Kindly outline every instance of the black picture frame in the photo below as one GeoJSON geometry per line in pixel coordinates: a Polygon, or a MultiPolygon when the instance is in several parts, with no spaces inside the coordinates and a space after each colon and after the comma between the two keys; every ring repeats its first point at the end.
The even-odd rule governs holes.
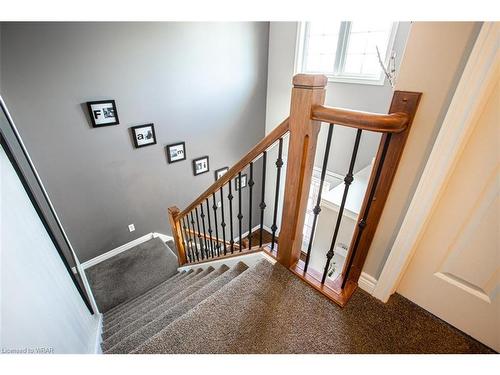
{"type": "Polygon", "coordinates": [[[148,123],[150,124],[147,124],[136,126],[129,128],[131,129],[132,137],[134,142],[135,148],[140,148],[149,146],[157,144],[155,131],[153,123],[148,123]],[[145,128],[148,128],[149,126],[152,130],[152,137],[153,141],[145,144],[139,144],[137,134],[137,130],[145,128]]]}
{"type": "Polygon", "coordinates": [[[220,172],[224,172],[225,175],[229,169],[229,167],[225,166],[227,167],[220,168],[216,170],[215,171],[214,173],[215,179],[216,182],[221,176],[222,178],[223,174],[220,176],[219,175],[220,172]]]}
{"type": "MultiPolygon", "coordinates": [[[[241,187],[242,189],[246,187],[247,185],[248,177],[247,179],[247,174],[242,174],[241,177],[242,182],[243,182],[241,187]]],[[[237,191],[239,190],[238,183],[239,179],[240,179],[238,175],[234,180],[235,191],[237,191]]]]}
{"type": "Polygon", "coordinates": [[[179,142],[175,143],[166,145],[166,147],[167,159],[169,164],[186,160],[186,149],[185,142],[179,142]],[[179,159],[173,160],[172,157],[171,150],[173,147],[177,147],[178,146],[182,146],[183,153],[183,157],[179,159]]]}
{"type": "MultiPolygon", "coordinates": [[[[115,125],[119,125],[119,119],[117,110],[115,100],[101,100],[99,101],[92,101],[86,102],[91,122],[93,128],[97,128],[115,125]],[[115,121],[108,122],[100,124],[96,123],[96,118],[97,114],[95,113],[100,109],[93,109],[94,106],[101,106],[104,104],[110,104],[113,109],[114,115],[113,117],[115,121]]],[[[106,116],[106,113],[102,113],[103,116],[106,116]]]]}
{"type": "Polygon", "coordinates": [[[195,177],[196,176],[209,172],[210,168],[209,167],[209,157],[207,156],[203,156],[192,160],[193,169],[193,173],[195,177]],[[206,159],[206,170],[198,171],[197,168],[197,163],[206,159]]]}

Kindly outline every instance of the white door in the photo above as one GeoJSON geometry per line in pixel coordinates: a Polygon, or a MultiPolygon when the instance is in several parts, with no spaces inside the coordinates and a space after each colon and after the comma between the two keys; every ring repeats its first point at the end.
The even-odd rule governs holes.
{"type": "Polygon", "coordinates": [[[457,159],[455,166],[439,200],[416,247],[414,255],[397,289],[399,293],[444,320],[497,351],[500,351],[500,230],[499,217],[500,213],[499,198],[500,132],[500,101],[498,73],[495,77],[496,82],[494,90],[485,99],[483,109],[463,149],[457,159]]]}

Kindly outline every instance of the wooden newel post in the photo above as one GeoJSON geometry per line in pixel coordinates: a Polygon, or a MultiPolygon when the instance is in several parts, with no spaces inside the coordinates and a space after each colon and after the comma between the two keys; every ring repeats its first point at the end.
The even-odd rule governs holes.
{"type": "Polygon", "coordinates": [[[181,224],[178,218],[180,211],[178,207],[174,206],[168,208],[168,212],[169,220],[171,227],[173,239],[177,249],[178,255],[178,261],[180,266],[181,266],[187,263],[186,252],[185,253],[184,243],[182,239],[181,224]]]}
{"type": "Polygon", "coordinates": [[[278,261],[286,267],[294,266],[300,258],[302,235],[314,163],[318,134],[320,130],[320,122],[311,120],[311,110],[314,105],[324,105],[325,93],[325,87],[327,83],[327,76],[321,75],[297,74],[293,79],[289,125],[290,132],[287,165],[282,217],[278,245],[278,261]]]}

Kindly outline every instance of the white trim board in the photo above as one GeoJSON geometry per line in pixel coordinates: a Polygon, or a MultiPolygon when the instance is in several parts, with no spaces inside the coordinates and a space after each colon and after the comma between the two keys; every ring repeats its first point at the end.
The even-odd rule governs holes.
{"type": "Polygon", "coordinates": [[[360,277],[358,281],[358,285],[361,289],[370,294],[373,294],[373,292],[377,284],[377,279],[370,275],[364,272],[362,272],[360,277]]]}
{"type": "MultiPolygon", "coordinates": [[[[155,238],[160,238],[164,242],[166,242],[173,239],[173,237],[164,234],[153,232],[147,234],[118,247],[98,256],[87,261],[81,264],[82,269],[86,269],[95,265],[101,262],[119,254],[132,248],[142,243],[155,238]]],[[[72,271],[75,272],[74,266],[72,271]]]]}
{"type": "Polygon", "coordinates": [[[399,232],[372,295],[385,303],[396,289],[412,257],[416,247],[438,202],[457,161],[471,134],[477,119],[481,113],[487,98],[493,89],[500,70],[500,52],[498,48],[500,29],[500,23],[488,22],[483,24],[479,35],[471,53],[445,118],[399,232]]]}
{"type": "Polygon", "coordinates": [[[102,354],[102,347],[101,349],[102,337],[103,320],[103,316],[100,312],[99,315],[99,319],[96,331],[95,345],[94,350],[94,354],[102,354]]]}

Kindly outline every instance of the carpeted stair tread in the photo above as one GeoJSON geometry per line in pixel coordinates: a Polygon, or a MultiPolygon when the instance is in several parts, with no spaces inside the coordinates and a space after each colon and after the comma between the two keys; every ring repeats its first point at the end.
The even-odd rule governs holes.
{"type": "Polygon", "coordinates": [[[240,261],[228,271],[219,276],[210,283],[206,285],[174,306],[168,309],[148,323],[144,325],[106,352],[112,354],[125,353],[129,353],[151,337],[152,337],[173,321],[181,316],[193,308],[198,304],[210,296],[225,285],[229,283],[243,273],[249,267],[240,261]]]}
{"type": "Polygon", "coordinates": [[[208,285],[209,285],[216,279],[230,269],[226,265],[222,265],[217,269],[198,281],[180,292],[160,305],[139,316],[132,322],[126,326],[123,327],[105,340],[102,344],[102,349],[105,351],[117,344],[131,334],[140,329],[160,316],[166,311],[172,308],[194,293],[208,285]]]}
{"type": "Polygon", "coordinates": [[[133,309],[128,311],[113,321],[112,325],[107,330],[103,332],[103,339],[105,340],[121,329],[155,308],[173,298],[179,293],[188,288],[214,271],[214,268],[210,266],[206,269],[198,273],[184,282],[176,285],[163,294],[157,294],[151,297],[133,309]]]}
{"type": "Polygon", "coordinates": [[[104,332],[108,328],[115,324],[121,318],[127,315],[131,311],[132,311],[147,301],[153,299],[157,298],[162,295],[188,282],[199,275],[202,271],[201,267],[197,269],[188,271],[185,276],[176,280],[172,281],[172,283],[165,284],[144,296],[142,299],[137,301],[133,304],[126,306],[122,310],[111,317],[105,321],[104,332]]]}
{"type": "Polygon", "coordinates": [[[141,295],[133,299],[134,300],[127,301],[117,306],[103,314],[103,318],[104,322],[109,321],[115,316],[128,307],[138,303],[143,300],[149,295],[155,291],[165,286],[177,281],[193,272],[193,270],[179,272],[164,282],[158,285],[141,295]]]}
{"type": "Polygon", "coordinates": [[[332,303],[278,263],[274,265],[261,261],[167,326],[131,353],[348,353],[449,353],[488,352],[486,348],[450,326],[436,319],[432,320],[427,312],[396,294],[386,305],[374,299],[361,290],[356,291],[344,309],[332,303]]]}

